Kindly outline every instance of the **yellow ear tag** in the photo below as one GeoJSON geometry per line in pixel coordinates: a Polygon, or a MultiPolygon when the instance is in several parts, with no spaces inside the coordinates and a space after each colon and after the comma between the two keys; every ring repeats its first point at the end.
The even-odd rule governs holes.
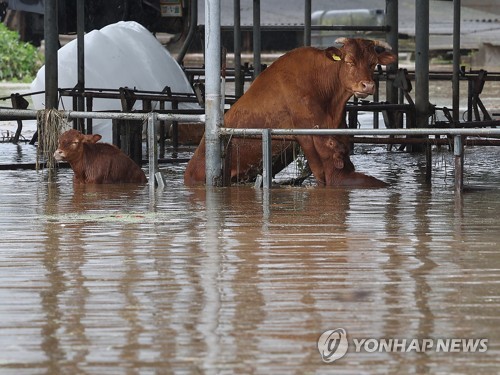
{"type": "Polygon", "coordinates": [[[334,61],[340,61],[341,59],[341,57],[335,54],[333,54],[332,57],[334,61]]]}

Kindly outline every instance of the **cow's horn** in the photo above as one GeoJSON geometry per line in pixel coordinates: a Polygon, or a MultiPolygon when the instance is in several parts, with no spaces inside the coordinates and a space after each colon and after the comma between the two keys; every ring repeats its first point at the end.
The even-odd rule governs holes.
{"type": "Polygon", "coordinates": [[[344,45],[347,41],[348,39],[344,37],[340,37],[335,40],[335,44],[337,44],[344,45]]]}
{"type": "Polygon", "coordinates": [[[387,42],[379,40],[374,40],[375,47],[376,46],[377,46],[385,48],[387,50],[392,50],[392,48],[387,42]]]}

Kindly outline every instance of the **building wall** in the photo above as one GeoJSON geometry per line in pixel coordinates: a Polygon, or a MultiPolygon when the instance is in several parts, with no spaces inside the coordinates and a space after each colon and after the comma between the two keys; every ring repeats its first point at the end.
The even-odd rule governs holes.
{"type": "Polygon", "coordinates": [[[490,13],[496,14],[500,14],[500,0],[483,0],[479,1],[475,0],[462,0],[461,5],[465,7],[469,7],[474,9],[479,10],[490,13]]]}

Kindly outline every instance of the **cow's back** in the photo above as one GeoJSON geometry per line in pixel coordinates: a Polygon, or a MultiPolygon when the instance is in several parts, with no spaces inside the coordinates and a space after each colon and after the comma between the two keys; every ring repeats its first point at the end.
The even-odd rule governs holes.
{"type": "Polygon", "coordinates": [[[81,174],[75,171],[75,182],[86,183],[146,183],[147,179],[142,169],[130,158],[115,146],[105,143],[83,143],[83,162],[81,174]]]}
{"type": "MultiPolygon", "coordinates": [[[[228,111],[224,117],[224,126],[239,128],[291,128],[312,127],[313,125],[306,126],[309,120],[314,121],[313,117],[324,113],[317,114],[317,105],[321,93],[315,85],[324,54],[320,50],[310,47],[302,47],[291,51],[279,58],[261,73],[245,93],[228,111]]],[[[328,74],[323,70],[321,74],[328,74]]]]}

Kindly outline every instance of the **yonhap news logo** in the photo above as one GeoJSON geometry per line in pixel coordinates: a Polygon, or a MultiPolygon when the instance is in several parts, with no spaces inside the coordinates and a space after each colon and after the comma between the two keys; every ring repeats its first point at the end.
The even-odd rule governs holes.
{"type": "Polygon", "coordinates": [[[350,346],[353,353],[396,352],[400,353],[423,352],[443,352],[447,353],[464,352],[473,352],[483,353],[487,351],[488,347],[488,339],[484,338],[450,338],[440,339],[426,338],[422,339],[390,338],[353,338],[351,342],[348,340],[347,331],[343,328],[338,328],[323,332],[319,338],[317,344],[322,360],[326,363],[331,363],[345,356],[350,346]]]}
{"type": "Polygon", "coordinates": [[[337,329],[325,331],[320,337],[318,341],[318,349],[324,362],[329,363],[341,358],[346,354],[348,347],[348,343],[347,334],[346,330],[342,328],[337,329]]]}

